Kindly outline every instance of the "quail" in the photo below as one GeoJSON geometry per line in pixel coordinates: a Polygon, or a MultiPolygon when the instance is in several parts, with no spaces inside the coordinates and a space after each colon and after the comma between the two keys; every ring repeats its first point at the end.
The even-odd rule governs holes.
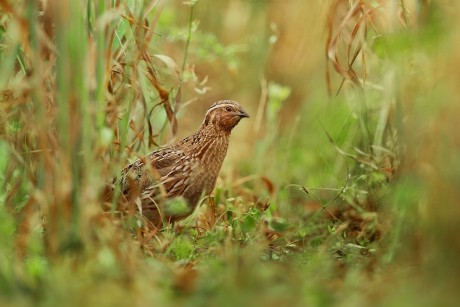
{"type": "Polygon", "coordinates": [[[158,149],[126,166],[122,171],[119,179],[114,179],[114,184],[119,184],[123,199],[127,202],[134,202],[138,209],[147,220],[157,228],[161,227],[163,221],[172,222],[180,220],[190,215],[194,210],[202,196],[208,196],[214,188],[218,175],[227,152],[231,131],[242,119],[250,117],[237,102],[230,100],[222,100],[212,104],[207,111],[203,122],[198,130],[193,134],[166,147],[158,149]],[[180,197],[185,201],[186,209],[179,212],[168,210],[168,200],[173,200],[180,197]]]}

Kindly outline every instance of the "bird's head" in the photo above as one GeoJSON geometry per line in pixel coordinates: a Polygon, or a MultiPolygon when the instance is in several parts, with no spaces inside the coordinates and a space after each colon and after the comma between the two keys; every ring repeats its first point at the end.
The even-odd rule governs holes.
{"type": "Polygon", "coordinates": [[[234,101],[228,100],[222,100],[213,104],[208,110],[205,116],[205,119],[203,124],[204,126],[213,125],[216,130],[222,130],[220,131],[230,132],[239,122],[243,118],[248,118],[249,116],[243,109],[241,105],[234,101]]]}

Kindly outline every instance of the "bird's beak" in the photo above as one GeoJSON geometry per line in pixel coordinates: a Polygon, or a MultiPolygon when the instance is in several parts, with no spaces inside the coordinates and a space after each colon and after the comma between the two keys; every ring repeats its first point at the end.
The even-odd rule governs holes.
{"type": "Polygon", "coordinates": [[[250,117],[248,113],[247,114],[244,110],[240,110],[238,115],[242,118],[248,118],[250,117]]]}

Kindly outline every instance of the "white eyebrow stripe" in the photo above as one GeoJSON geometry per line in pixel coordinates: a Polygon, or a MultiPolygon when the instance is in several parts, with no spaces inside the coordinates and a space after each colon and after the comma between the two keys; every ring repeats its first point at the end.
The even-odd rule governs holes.
{"type": "Polygon", "coordinates": [[[230,106],[234,107],[234,104],[227,103],[225,104],[220,104],[213,107],[209,109],[206,113],[207,114],[213,110],[217,108],[223,107],[230,106]]]}

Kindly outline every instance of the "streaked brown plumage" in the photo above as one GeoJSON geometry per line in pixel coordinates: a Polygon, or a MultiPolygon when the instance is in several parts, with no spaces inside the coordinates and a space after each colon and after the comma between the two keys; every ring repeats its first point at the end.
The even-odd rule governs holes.
{"type": "Polygon", "coordinates": [[[196,133],[167,147],[154,151],[145,157],[130,164],[123,169],[119,181],[124,199],[129,202],[136,202],[141,209],[144,216],[157,227],[162,226],[162,220],[175,221],[185,218],[192,213],[198,203],[201,196],[210,194],[214,187],[228,148],[230,133],[243,117],[250,117],[237,102],[229,100],[223,100],[213,104],[208,110],[201,126],[196,133]],[[160,205],[161,195],[166,199],[182,196],[186,202],[189,211],[178,214],[170,214],[167,209],[160,205]]]}

